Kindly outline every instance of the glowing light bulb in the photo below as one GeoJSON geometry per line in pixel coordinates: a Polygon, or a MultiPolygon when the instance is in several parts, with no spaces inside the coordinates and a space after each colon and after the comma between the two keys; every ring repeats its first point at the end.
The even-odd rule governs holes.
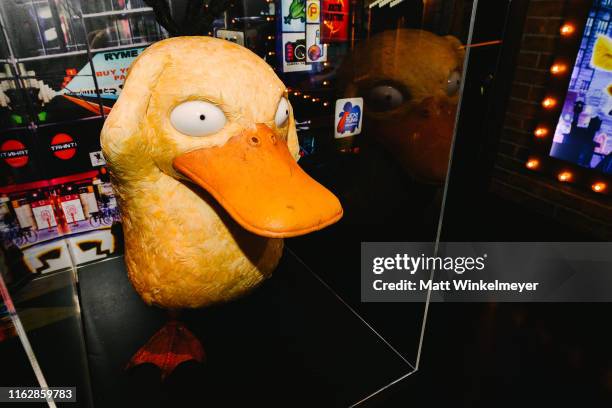
{"type": "Polygon", "coordinates": [[[548,129],[544,127],[539,127],[535,129],[534,134],[536,137],[541,138],[542,138],[548,135],[548,129]]]}
{"type": "Polygon", "coordinates": [[[322,85],[323,84],[325,86],[329,84],[329,82],[327,81],[323,81],[322,85]]]}
{"type": "Polygon", "coordinates": [[[538,168],[540,164],[539,160],[534,158],[530,159],[526,162],[526,167],[533,170],[538,168]]]}
{"type": "Polygon", "coordinates": [[[566,23],[562,25],[560,29],[560,32],[562,36],[568,36],[572,35],[575,31],[575,27],[573,24],[569,23],[566,23]]]}
{"type": "Polygon", "coordinates": [[[560,173],[559,172],[558,179],[559,181],[564,182],[568,182],[572,180],[573,176],[574,175],[570,172],[568,171],[564,171],[560,173]]]}
{"type": "Polygon", "coordinates": [[[599,193],[604,192],[607,188],[607,184],[604,182],[600,182],[602,181],[593,183],[591,187],[593,191],[599,193]]]}
{"type": "Polygon", "coordinates": [[[546,97],[542,102],[542,106],[547,109],[552,109],[557,103],[556,99],[555,99],[551,97],[546,97]]]}
{"type": "Polygon", "coordinates": [[[327,106],[330,104],[328,102],[324,102],[323,105],[323,106],[327,106]]]}
{"type": "Polygon", "coordinates": [[[560,63],[556,63],[551,66],[550,71],[553,75],[559,75],[565,73],[567,70],[567,65],[560,63]]]}

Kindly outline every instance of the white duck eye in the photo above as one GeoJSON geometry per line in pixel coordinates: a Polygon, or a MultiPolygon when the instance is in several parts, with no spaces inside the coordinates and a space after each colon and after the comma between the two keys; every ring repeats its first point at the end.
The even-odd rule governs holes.
{"type": "Polygon", "coordinates": [[[286,98],[282,97],[279,102],[277,110],[275,116],[275,123],[276,127],[283,127],[287,121],[289,117],[289,104],[286,98]]]}
{"type": "Polygon", "coordinates": [[[366,102],[368,110],[376,112],[384,112],[393,110],[403,104],[406,98],[402,92],[395,86],[386,84],[383,84],[372,87],[366,95],[366,102]]]}
{"type": "Polygon", "coordinates": [[[449,76],[447,80],[447,83],[446,92],[448,96],[452,96],[456,94],[459,89],[461,81],[461,76],[460,72],[456,71],[452,71],[449,76]]]}
{"type": "Polygon", "coordinates": [[[170,115],[170,122],[175,129],[184,134],[191,136],[205,136],[216,132],[220,130],[225,126],[226,118],[222,110],[213,104],[208,102],[200,101],[187,101],[176,106],[172,111],[170,115]]]}

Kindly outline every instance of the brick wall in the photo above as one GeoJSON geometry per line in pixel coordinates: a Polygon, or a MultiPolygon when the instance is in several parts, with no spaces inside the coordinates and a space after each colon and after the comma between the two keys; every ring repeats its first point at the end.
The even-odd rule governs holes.
{"type": "Polygon", "coordinates": [[[555,217],[559,222],[606,240],[612,239],[612,206],[607,198],[597,196],[583,189],[560,183],[548,177],[526,170],[524,165],[529,153],[533,132],[548,78],[548,71],[554,54],[565,7],[565,0],[531,0],[528,9],[512,87],[497,154],[495,167],[490,187],[494,193],[548,216],[555,217]]]}

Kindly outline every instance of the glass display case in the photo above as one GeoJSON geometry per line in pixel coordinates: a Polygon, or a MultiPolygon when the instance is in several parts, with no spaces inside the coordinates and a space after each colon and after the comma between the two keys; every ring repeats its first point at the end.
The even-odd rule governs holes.
{"type": "MultiPolygon", "coordinates": [[[[27,282],[9,280],[13,275],[6,270],[6,259],[3,259],[0,280],[0,292],[3,301],[0,313],[0,351],[5,368],[0,375],[0,382],[7,387],[60,387],[68,381],[78,394],[77,400],[81,406],[93,406],[89,368],[75,277],[72,269],[66,269],[41,276],[27,282]]],[[[45,402],[51,406],[62,406],[51,398],[45,402]]],[[[11,406],[10,399],[3,401],[11,406]]]]}
{"type": "MultiPolygon", "coordinates": [[[[409,395],[426,340],[430,294],[402,303],[363,302],[359,276],[361,243],[374,241],[423,242],[423,251],[435,251],[440,240],[492,239],[486,227],[472,227],[474,218],[504,218],[496,212],[498,195],[579,225],[576,208],[585,209],[583,201],[593,204],[591,229],[609,234],[610,217],[600,204],[609,196],[609,144],[604,119],[592,119],[609,109],[603,88],[606,77],[587,64],[595,54],[605,66],[610,4],[597,0],[585,7],[555,0],[554,19],[539,1],[504,1],[487,4],[473,0],[205,0],[139,1],[15,0],[1,3],[0,71],[0,223],[5,267],[2,274],[4,305],[0,329],[0,356],[11,355],[16,374],[5,373],[0,385],[76,386],[79,406],[182,406],[194,400],[210,406],[387,406],[395,394],[409,395]],[[238,44],[261,57],[284,83],[299,142],[299,166],[337,196],[345,212],[341,221],[324,229],[285,241],[282,258],[273,275],[252,293],[233,302],[182,312],[180,319],[202,343],[207,362],[184,361],[163,381],[158,368],[150,364],[127,368],[129,359],[169,319],[166,310],[145,305],[130,283],[126,268],[120,210],[100,143],[101,128],[123,90],[129,67],[151,44],[167,38],[188,35],[208,36],[238,44]],[[564,199],[562,211],[549,204],[564,199]]],[[[208,86],[222,94],[236,78],[226,78],[208,86]]],[[[247,86],[239,91],[255,101],[258,96],[247,86]]]]}

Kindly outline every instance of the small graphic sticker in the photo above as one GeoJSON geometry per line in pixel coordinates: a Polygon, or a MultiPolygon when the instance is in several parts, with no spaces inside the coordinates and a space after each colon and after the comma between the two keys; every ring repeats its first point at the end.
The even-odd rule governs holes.
{"type": "Polygon", "coordinates": [[[95,151],[89,153],[91,163],[92,167],[102,166],[106,165],[106,161],[101,151],[95,151]]]}
{"type": "Polygon", "coordinates": [[[306,0],[282,0],[281,3],[282,25],[282,32],[304,32],[306,19],[306,0]]]}
{"type": "Polygon", "coordinates": [[[305,35],[304,33],[282,33],[283,45],[283,72],[309,71],[312,67],[306,64],[306,53],[307,55],[305,35]]]}
{"type": "Polygon", "coordinates": [[[327,60],[326,51],[325,45],[320,42],[320,24],[306,24],[306,49],[307,47],[306,63],[323,62],[327,60]]]}
{"type": "Polygon", "coordinates": [[[241,46],[245,46],[244,31],[239,31],[222,29],[218,29],[215,34],[216,37],[228,41],[233,42],[241,46]]]}
{"type": "Polygon", "coordinates": [[[363,98],[346,98],[336,100],[335,115],[335,138],[341,138],[361,134],[362,126],[363,98]]]}
{"type": "Polygon", "coordinates": [[[320,23],[320,0],[307,0],[306,5],[306,23],[320,23]]]}

